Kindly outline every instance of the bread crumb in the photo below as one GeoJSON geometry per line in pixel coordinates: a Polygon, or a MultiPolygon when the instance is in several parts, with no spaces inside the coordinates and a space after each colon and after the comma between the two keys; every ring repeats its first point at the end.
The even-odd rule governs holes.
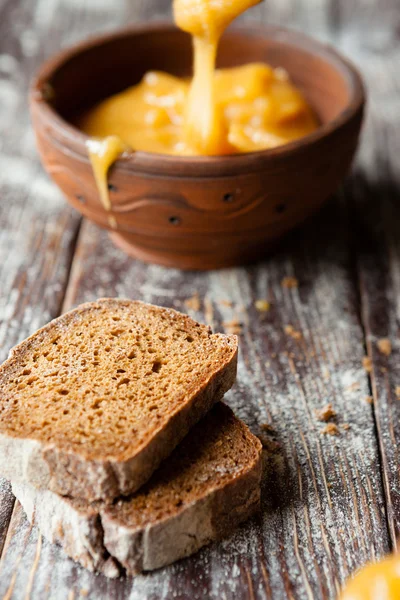
{"type": "Polygon", "coordinates": [[[199,311],[201,306],[200,303],[199,293],[198,295],[197,291],[193,296],[185,300],[184,303],[187,309],[195,311],[199,311]]]}
{"type": "Polygon", "coordinates": [[[233,302],[225,299],[221,299],[223,300],[219,300],[218,303],[222,306],[224,306],[230,308],[233,306],[233,302]]]}
{"type": "Polygon", "coordinates": [[[354,382],[347,387],[345,389],[350,392],[359,390],[360,388],[360,384],[358,382],[354,382]]]}
{"type": "Polygon", "coordinates": [[[270,304],[271,303],[266,300],[264,300],[260,299],[255,301],[255,308],[260,312],[267,312],[269,311],[271,306],[270,304]]]}
{"type": "Polygon", "coordinates": [[[342,425],[341,423],[341,428],[344,430],[348,430],[350,429],[350,425],[347,423],[343,423],[342,425]]]}
{"type": "Polygon", "coordinates": [[[285,333],[290,336],[294,339],[296,340],[300,340],[302,338],[302,334],[301,332],[294,329],[292,325],[286,325],[284,329],[285,333]]]}
{"type": "Polygon", "coordinates": [[[334,409],[333,408],[331,403],[330,403],[326,405],[326,406],[319,410],[314,411],[317,418],[320,421],[326,422],[336,417],[336,413],[334,409]]]}
{"type": "Polygon", "coordinates": [[[366,356],[364,356],[362,360],[362,363],[363,367],[367,373],[371,373],[372,371],[372,362],[370,357],[366,356]]]}
{"type": "Polygon", "coordinates": [[[282,279],[281,284],[282,287],[289,289],[298,287],[298,280],[294,277],[287,276],[282,279]]]}
{"type": "Polygon", "coordinates": [[[204,300],[204,308],[205,306],[204,314],[205,320],[208,325],[213,326],[214,320],[214,311],[212,302],[209,297],[205,297],[204,300]]]}
{"type": "Polygon", "coordinates": [[[366,396],[365,399],[366,402],[370,404],[373,404],[373,397],[371,396],[366,396]]]}
{"type": "Polygon", "coordinates": [[[223,322],[222,324],[226,332],[231,334],[235,334],[237,335],[242,333],[242,324],[239,319],[235,318],[230,321],[223,322]]]}
{"type": "Polygon", "coordinates": [[[81,589],[80,591],[80,595],[85,597],[88,596],[89,592],[89,590],[85,589],[81,589]]]}
{"type": "Polygon", "coordinates": [[[323,366],[322,369],[322,375],[325,380],[330,380],[330,373],[327,367],[325,366],[323,366]]]}
{"type": "Polygon", "coordinates": [[[338,426],[334,423],[329,423],[321,430],[321,434],[335,436],[340,434],[340,432],[338,426]]]}
{"type": "Polygon", "coordinates": [[[265,422],[266,423],[262,423],[260,426],[263,431],[270,432],[274,432],[274,428],[270,424],[265,422]]]}
{"type": "Polygon", "coordinates": [[[395,391],[396,396],[399,400],[400,398],[400,386],[396,386],[395,391]]]}
{"type": "Polygon", "coordinates": [[[261,434],[257,436],[259,439],[263,447],[263,449],[272,454],[274,454],[280,451],[281,447],[280,443],[273,440],[262,434],[261,434]]]}
{"type": "Polygon", "coordinates": [[[377,346],[381,354],[385,355],[386,356],[390,356],[390,355],[392,351],[392,345],[390,339],[386,338],[382,338],[377,341],[377,346]]]}

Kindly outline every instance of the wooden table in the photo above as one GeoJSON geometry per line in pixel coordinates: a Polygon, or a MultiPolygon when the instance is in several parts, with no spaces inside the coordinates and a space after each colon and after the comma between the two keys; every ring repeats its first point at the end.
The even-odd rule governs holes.
{"type": "Polygon", "coordinates": [[[48,544],[28,522],[5,481],[0,486],[0,596],[5,599],[191,599],[333,599],[347,576],[364,563],[395,548],[400,524],[400,480],[398,462],[400,399],[399,329],[400,309],[400,0],[271,0],[249,12],[248,18],[293,26],[334,44],[360,65],[369,89],[369,114],[357,163],[344,187],[317,216],[291,238],[282,251],[257,266],[206,273],[183,273],[133,261],[112,246],[105,232],[78,217],[43,172],[35,148],[26,102],[28,82],[36,66],[54,51],[89,34],[133,21],[169,16],[170,0],[0,0],[0,361],[5,359],[10,348],[52,318],[81,302],[104,296],[125,296],[186,310],[185,301],[198,292],[201,306],[189,313],[219,330],[237,318],[241,324],[241,347],[238,383],[226,400],[257,434],[265,421],[273,428],[267,444],[262,513],[223,542],[215,544],[189,559],[150,575],[113,581],[91,575],[68,559],[59,548],[48,544]],[[330,402],[336,413],[337,436],[321,432],[325,426],[314,413],[330,402]],[[269,312],[258,312],[254,304],[258,298],[272,302],[269,312]],[[281,285],[284,277],[296,277],[298,288],[281,285]],[[391,354],[378,340],[391,339],[391,354]]]}

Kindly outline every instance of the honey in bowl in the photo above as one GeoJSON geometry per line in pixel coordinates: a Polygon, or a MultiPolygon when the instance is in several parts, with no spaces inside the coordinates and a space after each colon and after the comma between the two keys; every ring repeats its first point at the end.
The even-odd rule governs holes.
{"type": "Polygon", "coordinates": [[[308,134],[316,128],[316,120],[300,93],[290,82],[285,71],[272,68],[265,64],[257,63],[229,69],[217,70],[213,76],[213,102],[210,108],[205,107],[203,112],[199,110],[197,122],[192,116],[195,112],[188,102],[192,88],[189,80],[181,79],[162,72],[150,72],[145,75],[141,83],[107,99],[91,110],[80,121],[80,127],[90,136],[102,138],[109,136],[117,136],[133,150],[183,156],[226,154],[255,151],[278,146],[308,134]]]}
{"type": "MultiPolygon", "coordinates": [[[[192,35],[194,52],[194,72],[192,80],[178,78],[162,72],[148,72],[139,84],[105,100],[79,118],[78,126],[96,141],[89,140],[88,149],[101,199],[106,210],[111,210],[106,182],[108,170],[121,152],[126,149],[180,156],[206,156],[253,152],[279,146],[304,136],[316,129],[317,121],[310,107],[283,69],[274,69],[265,63],[255,63],[229,69],[215,70],[218,42],[225,28],[240,14],[261,0],[174,0],[175,24],[192,35]]],[[[115,222],[110,215],[109,225],[114,228],[115,222]]]]}

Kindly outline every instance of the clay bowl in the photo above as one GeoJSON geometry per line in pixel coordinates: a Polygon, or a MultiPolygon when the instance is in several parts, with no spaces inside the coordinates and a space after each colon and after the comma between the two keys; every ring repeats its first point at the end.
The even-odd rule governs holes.
{"type": "MultiPolygon", "coordinates": [[[[110,195],[117,226],[111,233],[113,241],[128,253],[143,260],[186,269],[208,269],[240,264],[261,258],[285,234],[312,213],[335,191],[348,170],[356,149],[363,115],[364,95],[362,82],[356,70],[333,50],[301,34],[275,27],[264,26],[229,30],[221,41],[218,64],[225,67],[253,61],[264,61],[286,69],[316,111],[321,123],[319,129],[300,140],[276,149],[225,157],[184,158],[137,152],[116,162],[109,174],[110,195]]],[[[139,81],[147,70],[164,70],[177,75],[188,75],[191,71],[192,58],[190,37],[170,25],[151,24],[132,28],[92,39],[67,50],[43,66],[32,86],[31,107],[38,145],[44,166],[75,208],[94,223],[110,229],[108,215],[101,205],[85,147],[86,136],[71,124],[75,116],[95,103],[139,81]]]]}

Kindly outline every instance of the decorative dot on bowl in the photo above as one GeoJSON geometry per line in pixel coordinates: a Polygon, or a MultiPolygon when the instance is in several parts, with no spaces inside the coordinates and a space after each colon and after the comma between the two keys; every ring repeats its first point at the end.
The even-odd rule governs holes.
{"type": "Polygon", "coordinates": [[[223,201],[227,203],[233,202],[235,198],[235,194],[233,193],[225,193],[223,197],[223,201]]]}

